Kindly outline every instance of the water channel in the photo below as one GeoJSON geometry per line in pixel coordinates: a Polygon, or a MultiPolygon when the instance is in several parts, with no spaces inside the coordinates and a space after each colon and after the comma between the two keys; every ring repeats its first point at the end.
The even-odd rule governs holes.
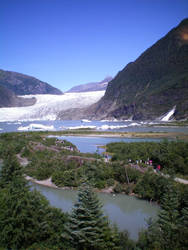
{"type": "Polygon", "coordinates": [[[71,142],[72,143],[81,151],[79,152],[88,153],[93,153],[97,152],[99,153],[104,150],[100,148],[100,146],[105,145],[109,143],[116,142],[124,142],[128,143],[133,142],[147,142],[145,141],[152,142],[150,141],[159,142],[160,140],[161,139],[141,138],[133,138],[111,137],[101,137],[77,136],[57,136],[58,139],[64,139],[71,142]]]}
{"type": "MultiPolygon", "coordinates": [[[[149,217],[156,218],[157,214],[159,210],[159,206],[152,203],[146,201],[140,200],[134,197],[121,194],[115,195],[115,196],[111,194],[99,193],[99,197],[103,205],[104,214],[108,216],[112,224],[116,224],[120,230],[128,230],[132,239],[138,239],[138,233],[141,229],[146,227],[147,225],[146,221],[149,217]]],[[[32,183],[32,187],[36,188],[39,191],[49,200],[50,204],[56,207],[61,209],[66,212],[70,212],[77,198],[77,191],[51,188],[36,184],[32,183]]]]}

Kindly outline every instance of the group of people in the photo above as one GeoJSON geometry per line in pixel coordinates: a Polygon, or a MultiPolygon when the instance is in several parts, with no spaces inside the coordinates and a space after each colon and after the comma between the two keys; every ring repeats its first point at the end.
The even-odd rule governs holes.
{"type": "MultiPolygon", "coordinates": [[[[150,166],[154,167],[154,168],[158,173],[161,169],[161,165],[159,163],[157,166],[153,166],[153,161],[148,159],[148,160],[144,162],[145,164],[150,166]]],[[[136,163],[137,165],[143,162],[142,160],[136,160],[136,163]]],[[[133,160],[129,159],[129,163],[133,162],[131,161],[133,160]]]]}
{"type": "MultiPolygon", "coordinates": [[[[161,165],[158,164],[155,168],[158,173],[161,169],[161,165]]],[[[149,160],[149,165],[152,166],[153,166],[153,161],[151,160],[149,160]]]]}

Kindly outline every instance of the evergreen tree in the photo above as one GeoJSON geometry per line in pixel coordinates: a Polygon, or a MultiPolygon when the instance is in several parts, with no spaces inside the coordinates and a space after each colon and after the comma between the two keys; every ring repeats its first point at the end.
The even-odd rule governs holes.
{"type": "Polygon", "coordinates": [[[60,237],[66,217],[66,216],[57,209],[50,207],[48,202],[38,191],[31,191],[24,178],[20,167],[14,157],[7,160],[2,169],[0,180],[1,185],[0,190],[0,249],[25,249],[36,243],[42,244],[47,242],[61,245],[60,237]]]}
{"type": "Polygon", "coordinates": [[[101,205],[95,192],[93,192],[91,187],[85,184],[80,190],[78,194],[78,200],[75,205],[66,228],[67,232],[62,236],[72,242],[73,246],[77,249],[87,249],[94,250],[101,249],[99,250],[106,249],[117,249],[116,244],[118,240],[117,232],[113,231],[110,227],[107,218],[103,214],[101,210],[101,205]]]}
{"type": "Polygon", "coordinates": [[[157,222],[158,221],[154,221],[150,218],[147,223],[148,223],[148,228],[146,230],[142,230],[139,234],[139,239],[137,243],[137,246],[140,248],[138,249],[151,250],[158,250],[162,249],[160,239],[160,231],[159,226],[157,222]]]}
{"type": "Polygon", "coordinates": [[[10,154],[9,154],[5,160],[4,158],[2,169],[0,171],[0,188],[2,188],[6,186],[7,184],[12,182],[14,178],[18,177],[22,177],[22,169],[15,156],[16,155],[10,154]]]}
{"type": "Polygon", "coordinates": [[[188,211],[184,208],[184,218],[180,219],[179,204],[178,194],[175,187],[172,183],[168,185],[165,193],[162,200],[161,207],[158,220],[153,222],[150,220],[148,224],[148,229],[140,233],[139,238],[137,245],[142,249],[147,250],[145,249],[164,250],[172,250],[185,249],[185,241],[181,243],[182,239],[182,231],[180,225],[186,223],[181,220],[187,221],[186,219],[188,215],[188,211]]]}
{"type": "Polygon", "coordinates": [[[179,231],[179,236],[180,236],[179,238],[181,246],[181,249],[184,250],[188,249],[188,200],[185,201],[185,206],[182,210],[182,216],[180,220],[179,231]]]}
{"type": "Polygon", "coordinates": [[[179,240],[178,237],[178,231],[179,217],[179,213],[178,209],[179,205],[178,195],[176,190],[174,186],[172,184],[167,187],[166,193],[164,195],[161,206],[162,208],[159,214],[159,218],[158,222],[160,229],[160,240],[165,250],[166,249],[176,249],[179,240]]]}

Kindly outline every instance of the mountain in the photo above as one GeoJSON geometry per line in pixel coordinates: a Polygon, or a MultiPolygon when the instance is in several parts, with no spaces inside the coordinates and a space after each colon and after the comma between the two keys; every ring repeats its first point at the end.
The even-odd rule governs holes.
{"type": "Polygon", "coordinates": [[[33,105],[36,101],[36,99],[34,98],[30,98],[26,99],[24,98],[18,97],[10,90],[5,87],[0,85],[0,108],[3,107],[17,107],[28,106],[33,105]]]}
{"type": "Polygon", "coordinates": [[[126,119],[131,117],[132,119],[137,120],[156,119],[175,107],[174,119],[188,119],[188,19],[184,19],[178,26],[174,28],[165,36],[149,48],[134,61],[130,63],[121,71],[117,75],[108,85],[105,95],[99,102],[93,105],[83,113],[88,115],[90,119],[100,119],[109,118],[126,119]]]}
{"type": "Polygon", "coordinates": [[[76,86],[67,91],[68,93],[81,92],[86,92],[97,91],[106,90],[108,84],[113,78],[109,76],[107,77],[103,80],[100,82],[95,82],[79,85],[76,86]]]}
{"type": "Polygon", "coordinates": [[[61,95],[62,93],[61,91],[44,82],[41,81],[33,77],[29,76],[19,73],[8,71],[0,70],[0,108],[5,107],[18,107],[29,106],[35,104],[36,100],[35,97],[30,98],[26,98],[18,97],[17,95],[39,94],[52,94],[61,95]]]}
{"type": "Polygon", "coordinates": [[[9,71],[0,70],[0,86],[2,86],[10,90],[16,95],[20,95],[37,94],[51,94],[60,95],[63,93],[58,89],[53,87],[47,83],[41,81],[33,77],[19,73],[15,72],[9,71]]]}

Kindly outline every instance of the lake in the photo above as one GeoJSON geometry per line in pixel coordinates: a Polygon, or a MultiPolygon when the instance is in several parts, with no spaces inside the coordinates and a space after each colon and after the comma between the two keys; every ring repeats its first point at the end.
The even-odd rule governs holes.
{"type": "MultiPolygon", "coordinates": [[[[112,224],[116,223],[120,230],[128,230],[131,238],[137,240],[139,231],[147,226],[146,220],[151,217],[156,218],[160,208],[156,205],[143,200],[140,200],[134,197],[121,194],[118,194],[114,196],[111,194],[99,193],[99,198],[103,205],[104,214],[108,216],[112,224]]],[[[31,183],[32,187],[37,189],[39,191],[49,200],[50,204],[58,208],[60,208],[65,212],[70,212],[77,198],[77,191],[70,190],[56,189],[47,187],[33,183],[31,183]]]]}

